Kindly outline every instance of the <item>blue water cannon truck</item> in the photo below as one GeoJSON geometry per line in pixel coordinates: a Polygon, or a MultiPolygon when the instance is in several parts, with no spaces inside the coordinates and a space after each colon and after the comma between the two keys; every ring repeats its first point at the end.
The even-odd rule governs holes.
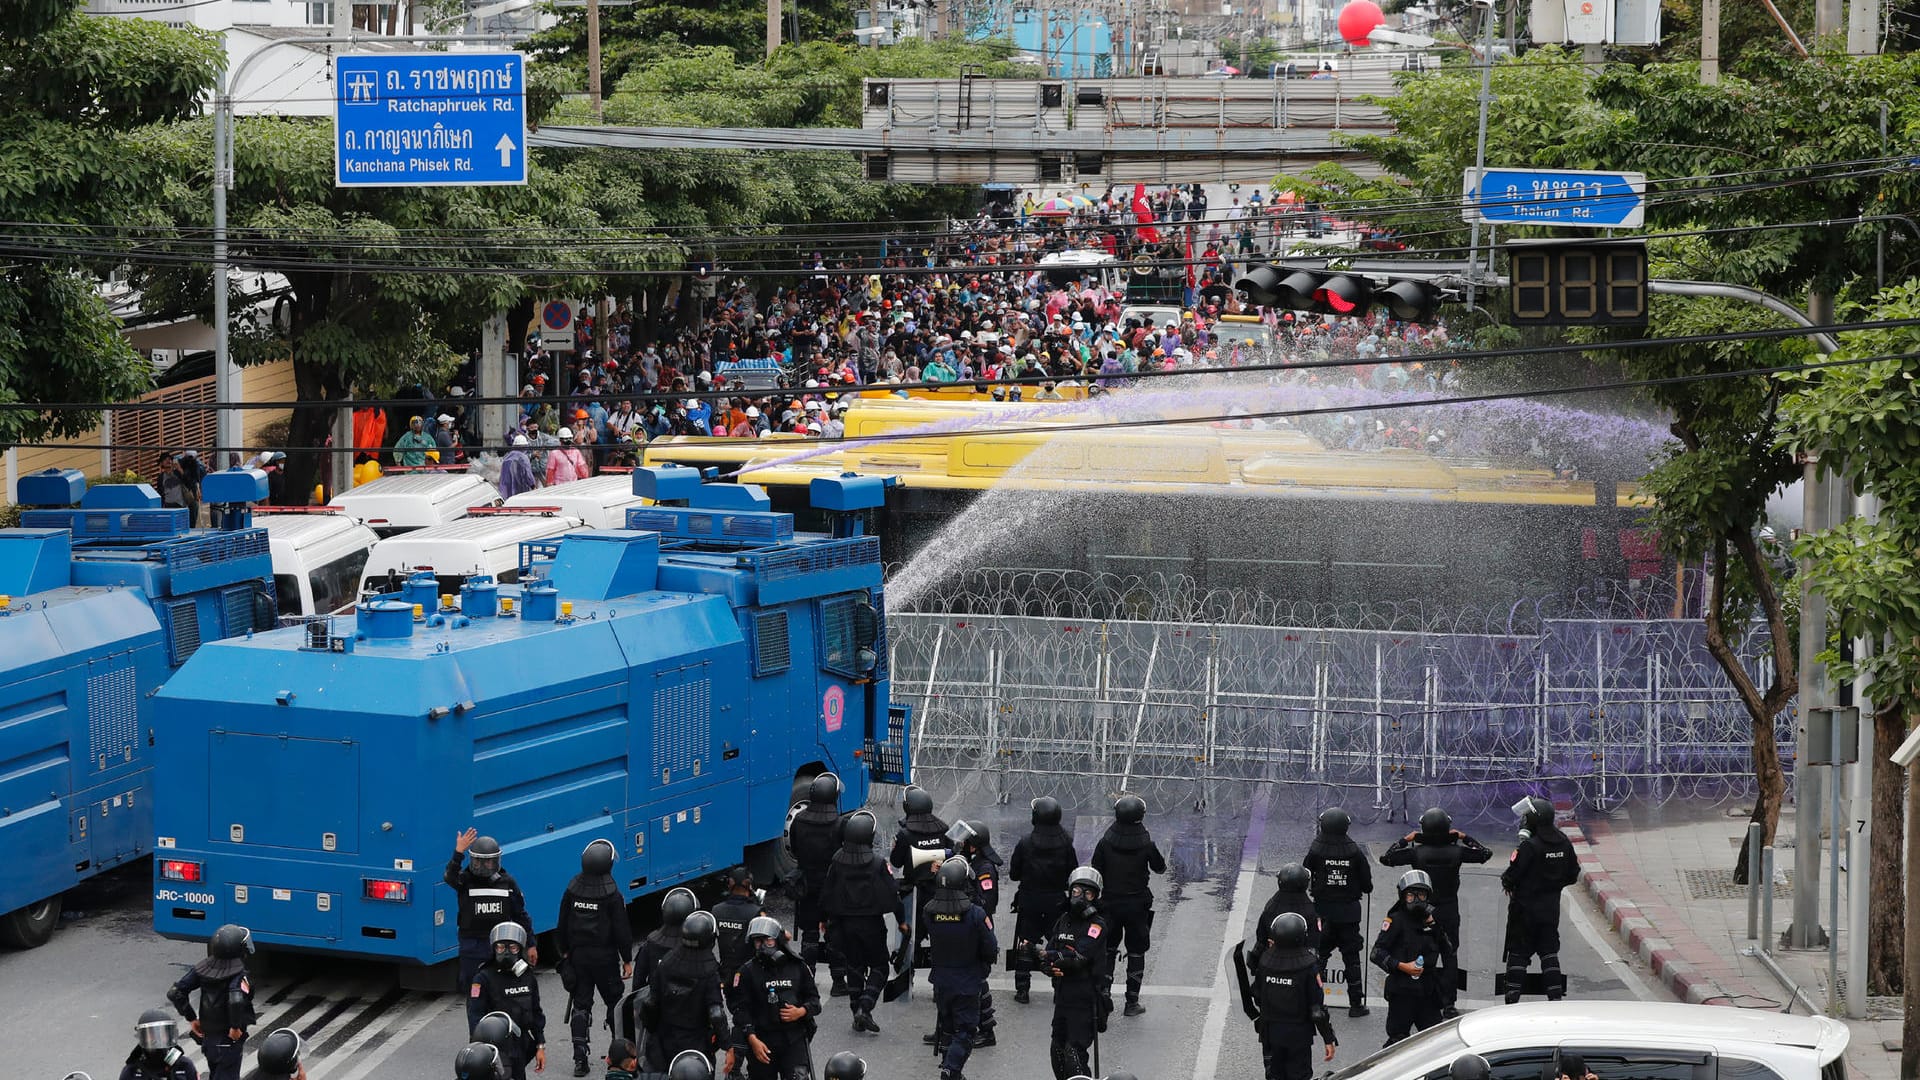
{"type": "Polygon", "coordinates": [[[0,866],[0,942],[20,948],[43,945],[57,926],[66,890],[95,875],[152,853],[154,832],[152,694],[208,641],[275,627],[276,617],[268,536],[250,525],[248,504],[265,500],[269,486],[264,472],[234,469],[205,476],[201,491],[221,524],[214,530],[190,529],[187,509],[163,507],[153,488],[144,484],[87,485],[78,470],[49,470],[20,478],[21,527],[0,531],[0,866]]]}
{"type": "Polygon", "coordinates": [[[654,503],[627,511],[626,529],[587,531],[524,546],[518,584],[470,578],[457,595],[438,595],[432,572],[412,575],[341,616],[203,647],[156,700],[161,790],[153,924],[167,936],[199,940],[227,921],[247,925],[260,947],[431,966],[457,957],[455,897],[441,876],[457,835],[470,826],[498,840],[539,931],[554,926],[561,893],[588,842],[605,837],[619,852],[614,872],[630,899],[716,874],[744,860],[762,876],[774,867],[788,810],[818,773],[831,770],[843,780],[847,807],[865,801],[871,782],[906,783],[907,712],[890,704],[879,541],[865,527],[885,501],[886,480],[849,475],[815,480],[811,496],[829,531],[801,534],[759,487],[709,482],[693,468],[636,469],[635,492],[654,503]]]}

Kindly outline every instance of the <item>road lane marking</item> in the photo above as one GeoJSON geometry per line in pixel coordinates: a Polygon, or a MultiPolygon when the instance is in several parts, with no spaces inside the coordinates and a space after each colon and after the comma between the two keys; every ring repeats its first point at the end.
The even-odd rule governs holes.
{"type": "Polygon", "coordinates": [[[1234,896],[1213,978],[1207,1015],[1192,1076],[1208,1076],[1215,1074],[1232,1005],[1233,988],[1227,971],[1231,947],[1244,939],[1246,925],[1251,909],[1255,882],[1261,875],[1259,865],[1273,789],[1273,784],[1262,783],[1253,798],[1240,871],[1234,887],[1234,896]]]}

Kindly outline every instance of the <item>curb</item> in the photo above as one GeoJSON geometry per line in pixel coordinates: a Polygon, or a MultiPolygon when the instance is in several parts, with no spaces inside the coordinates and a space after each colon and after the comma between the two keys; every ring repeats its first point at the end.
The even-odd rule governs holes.
{"type": "Polygon", "coordinates": [[[1595,852],[1585,824],[1572,819],[1571,806],[1557,808],[1574,828],[1568,838],[1574,842],[1581,871],[1581,884],[1607,923],[1631,952],[1650,968],[1657,979],[1679,1001],[1694,1004],[1731,1004],[1733,997],[1681,957],[1668,940],[1660,935],[1658,927],[1642,913],[1636,901],[1617,886],[1595,852]]]}

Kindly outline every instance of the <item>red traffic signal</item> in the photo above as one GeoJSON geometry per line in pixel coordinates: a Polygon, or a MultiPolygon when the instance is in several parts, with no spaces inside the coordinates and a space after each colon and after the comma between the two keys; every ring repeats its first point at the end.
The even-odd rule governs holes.
{"type": "Polygon", "coordinates": [[[1335,315],[1362,315],[1374,305],[1384,305],[1394,318],[1421,323],[1432,319],[1443,295],[1441,289],[1427,280],[1323,270],[1294,269],[1272,264],[1258,264],[1234,282],[1234,287],[1252,305],[1335,315]]]}

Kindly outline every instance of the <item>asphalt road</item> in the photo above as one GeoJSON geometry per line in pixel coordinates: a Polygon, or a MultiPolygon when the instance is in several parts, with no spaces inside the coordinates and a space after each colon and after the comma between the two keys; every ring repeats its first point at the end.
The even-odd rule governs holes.
{"type": "MultiPolygon", "coordinates": [[[[1257,1045],[1222,962],[1232,942],[1250,936],[1254,919],[1273,891],[1272,870],[1304,854],[1318,808],[1293,789],[1259,786],[1219,792],[1208,810],[1151,807],[1148,822],[1172,867],[1156,884],[1157,913],[1142,1017],[1114,1016],[1100,1047],[1102,1072],[1127,1070],[1142,1078],[1189,1077],[1254,1080],[1262,1075],[1257,1045]]],[[[78,1068],[102,1079],[119,1075],[139,1012],[164,1003],[164,990],[199,956],[195,947],[161,939],[149,929],[149,872],[143,864],[97,882],[74,898],[72,912],[50,945],[28,952],[0,952],[0,1009],[17,1033],[6,1076],[57,1079],[78,1068]]],[[[272,964],[255,979],[263,1022],[256,1032],[291,1025],[307,1040],[310,1080],[436,1080],[450,1075],[453,1055],[465,1041],[463,1003],[457,996],[399,989],[391,969],[304,959],[272,964]]],[[[911,999],[876,1010],[880,1036],[854,1034],[845,999],[829,999],[814,1046],[816,1065],[843,1048],[866,1057],[872,1077],[935,1077],[938,1065],[919,1037],[933,1026],[932,996],[921,978],[911,999]]],[[[1506,827],[1466,825],[1497,854],[1494,862],[1468,871],[1463,888],[1464,958],[1470,976],[1462,1007],[1491,1007],[1504,910],[1496,875],[1513,840],[1506,827]]],[[[1039,980],[1030,1006],[1013,1003],[1010,975],[995,971],[1000,1044],[976,1051],[966,1070],[969,1080],[1028,1080],[1045,1077],[1051,994],[1039,980]]],[[[1563,912],[1563,960],[1573,997],[1627,999],[1652,994],[1594,929],[1593,918],[1570,889],[1563,912]]],[[[1026,829],[1027,799],[1044,791],[1013,791],[1005,805],[990,797],[977,775],[929,779],[943,817],[987,821],[1003,858],[1026,829]]],[[[1386,1009],[1377,997],[1381,973],[1372,971],[1373,1015],[1349,1020],[1341,992],[1331,998],[1340,1048],[1333,1066],[1349,1065],[1382,1044],[1386,1009]]],[[[558,977],[547,971],[542,987],[549,1018],[550,1076],[572,1075],[558,977]]],[[[1107,822],[1106,806],[1068,807],[1083,859],[1107,822]]],[[[1376,855],[1410,827],[1403,822],[1382,822],[1353,829],[1376,855]]],[[[1393,869],[1376,867],[1375,926],[1390,902],[1393,869]]],[[[893,826],[890,808],[880,811],[883,833],[893,826]]],[[[789,910],[776,896],[775,914],[789,910]]]]}

